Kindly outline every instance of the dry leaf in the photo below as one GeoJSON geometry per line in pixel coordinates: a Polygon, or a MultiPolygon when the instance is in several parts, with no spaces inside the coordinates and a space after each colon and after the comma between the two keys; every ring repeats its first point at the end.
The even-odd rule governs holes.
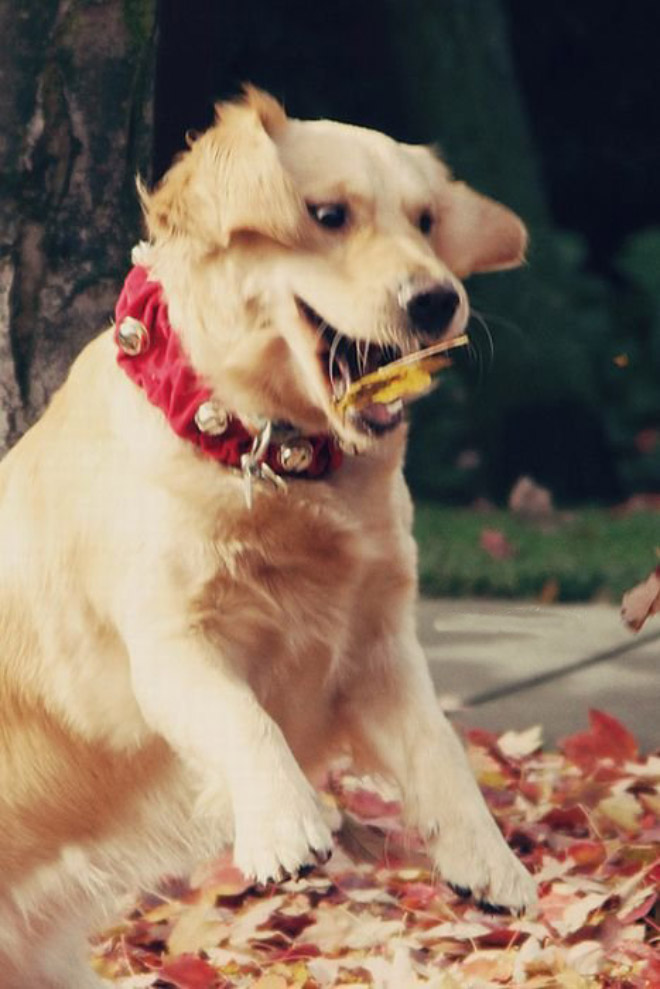
{"type": "Polygon", "coordinates": [[[468,732],[468,749],[500,827],[539,881],[539,906],[534,918],[490,917],[440,883],[415,834],[405,834],[393,793],[339,768],[331,781],[331,796],[353,825],[372,838],[369,860],[349,858],[339,846],[324,870],[259,893],[231,869],[226,858],[196,874],[197,888],[171,887],[167,902],[149,897],[135,906],[123,923],[100,937],[93,948],[97,973],[119,989],[141,989],[161,983],[184,989],[321,989],[371,986],[375,989],[484,989],[505,986],[516,989],[642,989],[660,984],[656,912],[660,885],[660,757],[641,758],[634,737],[623,724],[604,712],[592,711],[589,729],[566,738],[560,752],[539,752],[538,728],[496,736],[485,731],[468,732]]]}
{"type": "Polygon", "coordinates": [[[647,619],[660,611],[660,565],[645,580],[626,593],[623,598],[621,612],[623,621],[635,632],[640,631],[647,619]]]}
{"type": "Polygon", "coordinates": [[[217,984],[217,973],[214,968],[201,958],[190,955],[184,955],[167,963],[159,970],[159,979],[170,983],[180,989],[214,989],[217,984]]]}
{"type": "Polygon", "coordinates": [[[497,740],[497,746],[502,753],[509,758],[518,759],[528,756],[540,749],[542,744],[542,728],[539,724],[524,731],[509,731],[501,735],[497,740]]]}
{"type": "Polygon", "coordinates": [[[631,832],[638,830],[639,820],[642,814],[642,809],[638,801],[632,794],[622,793],[605,798],[597,804],[598,811],[626,831],[631,832]]]}
{"type": "Polygon", "coordinates": [[[168,941],[168,950],[171,955],[176,955],[188,952],[195,953],[206,947],[216,945],[228,929],[227,923],[218,918],[216,911],[205,902],[201,902],[190,906],[181,912],[173,926],[168,941]]]}
{"type": "Polygon", "coordinates": [[[516,548],[511,544],[503,532],[499,530],[487,527],[482,530],[480,537],[480,546],[492,559],[499,560],[504,560],[509,559],[515,556],[517,552],[516,548]]]}

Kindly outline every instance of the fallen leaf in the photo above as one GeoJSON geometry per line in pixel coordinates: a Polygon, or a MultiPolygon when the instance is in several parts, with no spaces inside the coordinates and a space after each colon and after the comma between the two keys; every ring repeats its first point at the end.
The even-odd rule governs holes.
{"type": "Polygon", "coordinates": [[[461,962],[461,972],[466,974],[472,979],[483,979],[493,983],[505,983],[509,981],[513,973],[514,961],[514,956],[512,952],[505,952],[497,950],[475,951],[461,962]]]}
{"type": "Polygon", "coordinates": [[[633,924],[634,922],[647,916],[653,908],[658,900],[660,894],[655,891],[649,892],[648,888],[641,888],[633,898],[625,905],[624,909],[619,912],[619,918],[622,924],[626,925],[633,924]]]}
{"type": "Polygon", "coordinates": [[[214,968],[201,958],[191,955],[183,955],[178,958],[166,963],[159,971],[159,979],[170,982],[179,989],[214,989],[218,983],[218,974],[214,968]]]}
{"type": "Polygon", "coordinates": [[[328,987],[398,989],[479,989],[502,986],[520,989],[640,989],[660,985],[660,966],[657,960],[657,899],[660,886],[660,756],[640,757],[633,734],[609,714],[593,711],[589,729],[566,740],[562,751],[542,752],[536,728],[497,736],[485,731],[467,732],[468,753],[484,785],[484,794],[507,840],[538,878],[538,912],[528,917],[490,916],[440,883],[416,833],[405,830],[391,791],[353,776],[346,765],[335,770],[324,798],[373,841],[374,856],[350,858],[338,844],[328,865],[301,880],[290,880],[260,892],[230,869],[227,857],[196,873],[196,882],[170,882],[165,899],[148,895],[134,904],[124,921],[94,941],[94,968],[115,989],[145,989],[158,983],[184,989],[324,989],[328,987]],[[358,810],[380,817],[360,818],[358,810]]]}
{"type": "Polygon", "coordinates": [[[642,808],[637,800],[632,794],[622,793],[605,798],[598,803],[597,808],[600,813],[626,832],[633,832],[637,831],[642,812],[642,808]]]}
{"type": "Polygon", "coordinates": [[[284,976],[272,974],[268,974],[259,978],[253,985],[253,989],[288,989],[289,985],[288,981],[284,976]]]}
{"type": "Polygon", "coordinates": [[[573,892],[570,903],[563,911],[561,917],[555,916],[553,923],[555,930],[564,937],[577,931],[585,925],[592,914],[599,909],[611,895],[609,890],[599,893],[592,893],[576,898],[573,892]]]}
{"type": "Polygon", "coordinates": [[[187,953],[195,953],[208,946],[217,944],[228,929],[228,925],[217,916],[217,912],[204,901],[190,906],[181,912],[173,926],[168,941],[169,954],[176,955],[187,953]]]}
{"type": "Polygon", "coordinates": [[[491,528],[485,528],[481,530],[480,541],[480,547],[492,558],[496,560],[504,560],[509,559],[515,556],[517,551],[504,534],[499,530],[491,528]]]}
{"type": "Polygon", "coordinates": [[[639,632],[648,618],[660,611],[660,565],[645,580],[626,593],[623,598],[621,612],[623,621],[634,632],[639,632]]]}
{"type": "Polygon", "coordinates": [[[595,709],[589,710],[590,730],[586,732],[580,732],[559,741],[559,747],[566,756],[586,771],[590,771],[604,759],[609,759],[618,764],[637,758],[638,748],[635,738],[617,719],[606,713],[595,709]]]}
{"type": "Polygon", "coordinates": [[[497,747],[508,758],[520,759],[530,755],[542,747],[542,728],[539,724],[523,731],[507,731],[497,739],[497,747]]]}
{"type": "Polygon", "coordinates": [[[591,869],[603,863],[607,856],[607,850],[605,844],[600,841],[582,841],[571,845],[567,850],[567,856],[573,859],[573,860],[578,867],[587,867],[591,869]]]}

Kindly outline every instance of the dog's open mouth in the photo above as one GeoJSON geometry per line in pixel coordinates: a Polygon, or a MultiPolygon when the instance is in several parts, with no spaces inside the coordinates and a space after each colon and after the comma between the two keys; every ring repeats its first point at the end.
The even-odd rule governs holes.
{"type": "MultiPolygon", "coordinates": [[[[349,390],[352,384],[401,358],[403,350],[395,344],[380,345],[370,341],[351,338],[343,334],[327,322],[305,301],[296,297],[298,308],[305,321],[315,330],[318,341],[318,352],[323,372],[328,381],[335,403],[340,402],[349,390]]],[[[402,420],[405,406],[400,398],[388,403],[374,402],[348,410],[351,423],[362,432],[379,435],[396,427],[402,420]]]]}

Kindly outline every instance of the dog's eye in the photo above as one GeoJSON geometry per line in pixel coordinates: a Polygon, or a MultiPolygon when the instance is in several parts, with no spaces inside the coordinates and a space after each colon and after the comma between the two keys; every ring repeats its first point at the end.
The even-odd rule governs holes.
{"type": "Polygon", "coordinates": [[[341,203],[330,203],[326,204],[308,204],[308,210],[313,219],[320,225],[329,229],[336,230],[345,226],[348,219],[348,209],[346,205],[341,203]]]}
{"type": "Polygon", "coordinates": [[[421,213],[418,219],[418,226],[423,235],[428,235],[431,231],[434,224],[434,217],[430,210],[426,209],[421,212],[421,213]]]}

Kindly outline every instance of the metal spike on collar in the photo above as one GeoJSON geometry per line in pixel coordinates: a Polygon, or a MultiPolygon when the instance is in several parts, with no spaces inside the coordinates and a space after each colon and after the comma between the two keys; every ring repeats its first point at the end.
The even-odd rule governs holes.
{"type": "Polygon", "coordinates": [[[258,480],[266,480],[281,490],[286,490],[286,482],[274,472],[264,460],[272,433],[272,422],[267,420],[254,438],[250,452],[242,455],[240,463],[243,476],[245,501],[247,506],[250,511],[253,505],[253,483],[258,480]]]}

